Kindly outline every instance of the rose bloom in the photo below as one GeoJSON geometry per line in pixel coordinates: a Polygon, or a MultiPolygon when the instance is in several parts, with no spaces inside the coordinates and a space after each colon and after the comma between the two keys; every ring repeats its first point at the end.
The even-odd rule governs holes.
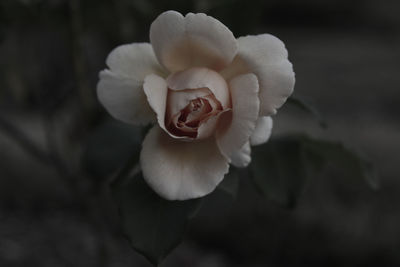
{"type": "Polygon", "coordinates": [[[236,38],[228,28],[217,20],[207,15],[190,13],[184,16],[174,11],[168,11],[161,14],[150,26],[150,43],[134,43],[117,47],[109,55],[106,62],[109,69],[101,71],[97,91],[99,100],[112,116],[127,123],[138,125],[154,124],[143,141],[140,162],[144,178],[151,188],[161,196],[169,200],[182,200],[201,197],[213,191],[229,170],[229,164],[239,167],[246,167],[251,161],[251,145],[258,145],[266,142],[271,134],[272,124],[271,117],[293,91],[295,80],[292,64],[288,60],[288,54],[282,41],[272,35],[266,34],[236,38]]]}

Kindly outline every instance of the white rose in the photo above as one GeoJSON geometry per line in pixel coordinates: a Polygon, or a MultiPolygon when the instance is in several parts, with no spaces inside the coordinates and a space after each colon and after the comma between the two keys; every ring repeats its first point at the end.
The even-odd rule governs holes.
{"type": "Polygon", "coordinates": [[[278,38],[268,34],[235,38],[230,30],[219,21],[207,15],[189,13],[185,17],[174,11],[168,11],[161,14],[152,24],[150,30],[150,43],[136,43],[119,46],[111,52],[106,61],[109,68],[101,72],[97,90],[100,101],[112,116],[127,123],[140,124],[156,123],[144,139],[140,160],[143,175],[147,183],[161,196],[170,200],[182,200],[201,197],[213,191],[229,170],[229,164],[240,167],[246,167],[251,161],[250,145],[258,145],[267,141],[271,133],[272,121],[271,117],[293,91],[295,80],[292,65],[287,59],[288,55],[284,45],[278,38]]]}

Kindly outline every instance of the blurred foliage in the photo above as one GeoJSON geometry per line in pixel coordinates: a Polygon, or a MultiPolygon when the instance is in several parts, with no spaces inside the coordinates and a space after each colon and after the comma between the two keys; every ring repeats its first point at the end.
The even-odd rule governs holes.
{"type": "MultiPolygon", "coordinates": [[[[199,0],[173,0],[169,1],[149,0],[1,0],[0,5],[0,46],[4,52],[0,65],[0,105],[2,109],[25,111],[42,114],[44,120],[69,121],[67,126],[79,133],[71,136],[71,129],[62,132],[62,142],[72,142],[82,153],[79,171],[84,173],[95,184],[108,183],[108,178],[118,175],[111,188],[120,212],[122,227],[133,248],[143,254],[154,264],[159,264],[182,239],[187,222],[201,206],[201,200],[182,201],[168,201],[161,198],[148,187],[138,169],[134,176],[131,172],[138,163],[142,140],[147,128],[130,126],[110,119],[97,103],[95,91],[99,70],[105,68],[105,59],[110,50],[123,43],[136,42],[148,42],[148,32],[151,22],[163,11],[173,9],[182,13],[193,12],[204,12],[217,18],[229,27],[236,36],[261,33],[268,25],[269,32],[273,33],[277,24],[283,26],[300,27],[305,24],[331,25],[333,20],[353,21],[352,26],[362,19],[356,15],[363,6],[359,0],[350,3],[344,0],[323,2],[311,0],[300,3],[288,0],[283,1],[199,0]]],[[[253,148],[251,170],[254,183],[263,196],[287,207],[294,207],[307,182],[331,164],[340,168],[354,180],[366,180],[372,188],[378,188],[378,181],[372,165],[360,155],[337,142],[316,139],[301,134],[274,138],[267,143],[253,148]]],[[[233,197],[237,196],[241,176],[249,176],[249,172],[232,168],[218,188],[233,197]]],[[[312,116],[323,128],[327,125],[321,114],[311,105],[300,98],[291,97],[287,102],[312,116]]],[[[78,188],[83,196],[89,195],[87,191],[78,188]]],[[[100,205],[98,201],[93,201],[96,208],[100,205]]]]}
{"type": "Polygon", "coordinates": [[[0,73],[0,96],[4,96],[4,100],[0,104],[7,107],[17,104],[20,108],[41,109],[48,113],[57,111],[69,106],[79,105],[83,112],[79,115],[95,112],[93,116],[84,115],[80,118],[88,120],[82,124],[95,126],[99,107],[90,103],[95,101],[95,89],[98,71],[104,67],[104,60],[110,50],[123,43],[149,41],[148,32],[151,22],[163,11],[171,9],[184,13],[191,12],[205,12],[224,22],[237,36],[262,33],[268,25],[268,32],[280,36],[280,32],[275,32],[276,25],[300,26],[300,22],[315,21],[328,23],[333,20],[338,20],[336,15],[340,10],[340,21],[355,17],[362,5],[360,1],[329,1],[323,4],[313,0],[300,3],[288,0],[282,1],[272,0],[268,1],[256,0],[249,2],[237,0],[174,0],[170,1],[148,0],[120,0],[116,1],[104,0],[3,0],[0,4],[0,40],[3,27],[4,39],[9,42],[4,50],[7,55],[1,63],[0,68],[5,68],[0,73]]]}
{"type": "Polygon", "coordinates": [[[95,129],[86,142],[86,148],[83,155],[83,166],[87,172],[97,179],[103,179],[116,172],[118,169],[127,164],[132,165],[136,165],[139,160],[139,156],[144,132],[142,127],[133,126],[114,120],[105,121],[105,122],[95,129]]]}
{"type": "Polygon", "coordinates": [[[4,12],[5,13],[4,9],[2,5],[0,5],[0,45],[3,41],[4,39],[5,29],[6,20],[5,22],[5,16],[4,12]]]}

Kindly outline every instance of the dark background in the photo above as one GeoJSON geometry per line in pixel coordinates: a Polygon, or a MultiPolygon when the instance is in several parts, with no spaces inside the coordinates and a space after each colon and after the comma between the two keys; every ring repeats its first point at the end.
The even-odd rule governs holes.
{"type": "MultiPolygon", "coordinates": [[[[380,190],[370,190],[367,184],[346,175],[346,170],[332,167],[309,180],[294,209],[285,209],[258,196],[247,177],[242,177],[237,200],[217,191],[208,198],[198,217],[192,221],[184,242],[170,255],[162,266],[247,266],[400,266],[400,170],[398,166],[400,147],[399,103],[400,65],[400,2],[396,0],[378,1],[313,0],[299,1],[251,1],[203,0],[195,1],[117,0],[0,0],[0,266],[150,266],[144,258],[132,250],[119,231],[117,217],[107,194],[107,179],[86,170],[83,165],[81,156],[96,129],[105,121],[112,121],[97,102],[95,91],[99,71],[105,68],[105,58],[113,48],[124,43],[148,41],[149,24],[163,11],[173,9],[182,12],[204,12],[215,17],[229,27],[236,36],[264,33],[274,34],[285,42],[296,73],[295,94],[313,104],[325,118],[329,127],[322,130],[314,120],[299,110],[288,107],[283,107],[275,118],[274,136],[295,132],[307,132],[314,136],[341,141],[371,159],[379,170],[380,190]]],[[[103,142],[113,142],[113,133],[103,142]]],[[[102,143],[93,144],[101,149],[102,143]]]]}

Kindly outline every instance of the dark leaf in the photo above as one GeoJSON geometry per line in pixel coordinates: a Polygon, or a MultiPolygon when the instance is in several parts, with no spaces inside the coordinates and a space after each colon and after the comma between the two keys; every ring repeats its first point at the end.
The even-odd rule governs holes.
{"type": "Polygon", "coordinates": [[[341,168],[346,171],[346,173],[354,178],[362,180],[363,179],[368,183],[371,188],[376,189],[379,187],[379,182],[374,165],[358,153],[346,147],[341,143],[337,142],[321,140],[312,139],[308,137],[304,137],[303,142],[308,154],[312,154],[316,155],[326,163],[324,164],[332,164],[341,168]]]}
{"type": "Polygon", "coordinates": [[[119,208],[123,230],[134,249],[143,255],[156,266],[181,242],[188,221],[199,208],[201,199],[190,200],[186,201],[168,201],[158,196],[145,182],[141,173],[138,174],[125,180],[121,179],[116,183],[112,187],[114,197],[117,201],[119,208]]]}
{"type": "Polygon", "coordinates": [[[290,104],[291,104],[304,111],[307,113],[311,114],[317,121],[319,125],[323,128],[327,128],[327,124],[326,122],[316,108],[311,105],[302,99],[297,97],[291,96],[291,97],[287,99],[287,103],[290,104]]]}
{"type": "Polygon", "coordinates": [[[272,200],[287,207],[293,207],[298,196],[302,190],[304,183],[307,177],[307,172],[304,160],[304,152],[302,148],[302,144],[295,138],[282,138],[280,139],[272,140],[264,145],[253,147],[251,167],[253,172],[253,179],[256,185],[263,195],[272,200]]]}
{"type": "Polygon", "coordinates": [[[323,140],[314,139],[305,135],[294,135],[272,140],[264,145],[258,146],[253,148],[252,164],[253,179],[258,188],[266,197],[286,206],[293,206],[302,190],[306,179],[320,171],[329,164],[333,164],[344,171],[348,175],[354,179],[365,180],[374,189],[378,188],[379,184],[375,170],[372,164],[357,153],[347,148],[342,143],[323,140]]]}
{"type": "Polygon", "coordinates": [[[143,136],[143,127],[139,127],[126,124],[114,120],[112,121],[108,121],[98,127],[90,137],[87,143],[86,149],[83,155],[83,161],[84,167],[88,173],[97,178],[105,177],[111,174],[126,164],[128,160],[134,165],[138,162],[140,153],[143,136]]]}
{"type": "Polygon", "coordinates": [[[234,198],[238,195],[237,194],[239,186],[239,170],[231,166],[230,169],[229,173],[226,175],[225,176],[222,182],[218,185],[218,189],[219,189],[225,192],[230,195],[234,198]]]}

